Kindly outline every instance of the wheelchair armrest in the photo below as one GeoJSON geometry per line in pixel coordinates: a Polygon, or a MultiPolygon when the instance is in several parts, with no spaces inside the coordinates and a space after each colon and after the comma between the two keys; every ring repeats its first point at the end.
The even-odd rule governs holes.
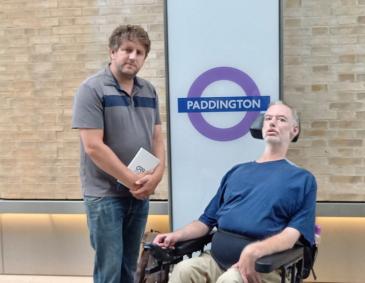
{"type": "Polygon", "coordinates": [[[296,246],[291,249],[281,252],[259,258],[256,262],[255,267],[256,271],[262,273],[268,273],[273,271],[283,266],[288,266],[298,261],[303,258],[303,247],[297,246],[296,246]]]}
{"type": "Polygon", "coordinates": [[[171,261],[175,261],[176,258],[182,257],[185,255],[190,255],[194,252],[203,250],[204,246],[210,242],[212,238],[212,234],[208,234],[198,238],[180,242],[176,243],[175,248],[162,248],[156,244],[150,243],[144,243],[144,249],[149,250],[153,256],[156,260],[166,262],[171,261]]]}
{"type": "Polygon", "coordinates": [[[194,252],[203,250],[204,246],[211,242],[213,234],[211,233],[208,234],[198,238],[180,242],[176,243],[174,251],[174,255],[179,256],[188,255],[186,254],[191,254],[194,252]]]}
{"type": "Polygon", "coordinates": [[[149,251],[150,251],[151,255],[159,262],[169,262],[174,260],[173,251],[173,249],[169,248],[163,248],[155,244],[151,243],[145,243],[144,246],[144,250],[149,251]]]}

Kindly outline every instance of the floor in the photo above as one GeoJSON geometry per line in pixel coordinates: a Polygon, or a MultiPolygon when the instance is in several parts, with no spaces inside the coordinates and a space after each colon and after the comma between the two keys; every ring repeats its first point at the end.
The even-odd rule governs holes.
{"type": "MultiPolygon", "coordinates": [[[[40,276],[20,275],[0,275],[0,283],[93,283],[93,281],[91,277],[85,277],[81,276],[77,277],[63,276],[40,276]]],[[[308,283],[312,283],[308,281],[307,281],[305,282],[308,283]]],[[[314,283],[320,283],[318,282],[312,282],[314,283]]]]}
{"type": "Polygon", "coordinates": [[[55,276],[37,276],[17,275],[0,275],[0,283],[92,283],[92,278],[90,277],[83,277],[55,276]]]}

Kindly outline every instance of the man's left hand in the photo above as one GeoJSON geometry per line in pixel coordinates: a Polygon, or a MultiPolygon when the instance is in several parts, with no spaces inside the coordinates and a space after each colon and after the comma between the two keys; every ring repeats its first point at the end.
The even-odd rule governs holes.
{"type": "Polygon", "coordinates": [[[244,283],[261,283],[261,279],[260,274],[255,271],[255,263],[258,258],[255,254],[255,250],[253,244],[246,246],[242,252],[241,253],[239,261],[232,266],[236,268],[239,270],[239,271],[242,277],[244,283]]]}

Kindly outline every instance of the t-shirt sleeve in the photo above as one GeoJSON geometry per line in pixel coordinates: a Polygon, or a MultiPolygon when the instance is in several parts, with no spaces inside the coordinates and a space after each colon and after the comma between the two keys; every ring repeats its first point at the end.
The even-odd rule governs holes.
{"type": "Polygon", "coordinates": [[[104,116],[103,111],[104,111],[102,98],[100,98],[95,90],[84,83],[80,87],[77,92],[74,98],[73,112],[72,121],[72,128],[83,128],[104,129],[104,116]]]}
{"type": "Polygon", "coordinates": [[[295,214],[291,219],[288,226],[294,228],[300,232],[302,237],[309,243],[312,245],[314,244],[314,235],[316,208],[316,203],[317,185],[314,176],[310,174],[310,175],[305,182],[305,193],[302,201],[299,208],[295,214]]]}
{"type": "Polygon", "coordinates": [[[199,221],[200,221],[205,224],[211,229],[217,225],[217,220],[216,213],[219,207],[220,191],[220,189],[216,194],[211,200],[208,205],[205,209],[203,214],[199,217],[199,221]]]}

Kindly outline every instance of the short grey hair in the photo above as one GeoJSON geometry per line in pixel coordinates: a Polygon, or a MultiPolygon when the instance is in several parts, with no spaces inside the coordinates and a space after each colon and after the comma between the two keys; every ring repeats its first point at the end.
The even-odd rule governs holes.
{"type": "Polygon", "coordinates": [[[289,105],[281,100],[276,100],[278,101],[274,101],[270,103],[269,107],[275,105],[284,105],[290,109],[292,114],[292,116],[294,120],[296,123],[296,125],[299,125],[299,116],[297,110],[293,107],[289,105]]]}

